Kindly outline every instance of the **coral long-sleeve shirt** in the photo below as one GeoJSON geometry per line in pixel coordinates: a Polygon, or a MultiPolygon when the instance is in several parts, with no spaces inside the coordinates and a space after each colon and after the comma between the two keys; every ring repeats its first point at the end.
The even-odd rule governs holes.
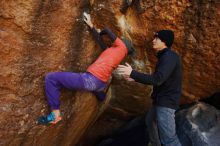
{"type": "Polygon", "coordinates": [[[118,68],[117,67],[127,54],[128,53],[127,49],[125,45],[121,39],[117,38],[111,47],[108,48],[102,52],[95,62],[88,67],[87,72],[89,72],[99,79],[103,81],[103,82],[107,82],[111,75],[114,69],[118,68]]]}

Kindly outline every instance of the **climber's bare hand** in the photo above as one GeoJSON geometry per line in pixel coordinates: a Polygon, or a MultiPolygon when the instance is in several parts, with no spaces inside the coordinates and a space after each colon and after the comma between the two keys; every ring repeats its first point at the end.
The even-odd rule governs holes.
{"type": "Polygon", "coordinates": [[[85,12],[83,12],[83,19],[86,24],[91,28],[93,28],[93,23],[92,25],[90,14],[89,14],[85,12]]]}

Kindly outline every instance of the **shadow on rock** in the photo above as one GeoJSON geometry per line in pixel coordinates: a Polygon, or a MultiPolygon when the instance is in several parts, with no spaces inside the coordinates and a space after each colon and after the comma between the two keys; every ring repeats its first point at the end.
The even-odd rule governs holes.
{"type": "Polygon", "coordinates": [[[209,97],[201,100],[200,101],[207,103],[215,107],[220,110],[220,92],[217,92],[215,93],[209,97]]]}
{"type": "Polygon", "coordinates": [[[111,136],[110,137],[105,139],[100,142],[97,146],[147,146],[149,139],[148,141],[148,136],[146,132],[146,128],[144,116],[142,117],[138,117],[133,119],[127,124],[121,128],[111,136]]]}

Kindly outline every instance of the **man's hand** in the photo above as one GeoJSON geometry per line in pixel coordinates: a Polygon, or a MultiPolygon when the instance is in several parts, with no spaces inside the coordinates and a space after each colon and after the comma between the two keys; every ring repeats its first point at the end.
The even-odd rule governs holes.
{"type": "Polygon", "coordinates": [[[92,25],[90,14],[89,14],[85,12],[83,12],[83,19],[86,24],[91,28],[93,28],[93,23],[92,25]]]}
{"type": "Polygon", "coordinates": [[[119,65],[117,69],[117,73],[124,76],[125,78],[129,78],[132,71],[132,67],[127,63],[124,63],[127,65],[119,65]]]}

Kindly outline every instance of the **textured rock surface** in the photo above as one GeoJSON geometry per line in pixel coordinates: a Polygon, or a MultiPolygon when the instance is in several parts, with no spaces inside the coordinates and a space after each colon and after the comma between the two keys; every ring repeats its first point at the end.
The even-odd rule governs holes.
{"type": "Polygon", "coordinates": [[[177,133],[182,144],[182,145],[187,146],[216,146],[220,145],[220,139],[219,141],[220,135],[220,111],[213,107],[207,104],[199,103],[189,108],[183,109],[185,110],[181,110],[176,114],[177,128],[177,133]]]}
{"type": "Polygon", "coordinates": [[[122,15],[119,10],[122,4],[122,0],[90,0],[85,1],[75,0],[74,1],[68,0],[63,1],[59,0],[44,0],[40,1],[34,0],[0,0],[0,7],[0,95],[0,145],[75,145],[81,138],[80,145],[91,145],[99,136],[108,134],[121,125],[132,116],[142,114],[148,108],[151,103],[149,96],[151,92],[151,87],[123,81],[118,77],[114,77],[110,95],[111,99],[104,113],[92,127],[92,125],[102,109],[102,104],[98,103],[92,94],[85,92],[72,92],[64,90],[61,98],[62,104],[61,108],[64,114],[64,120],[60,125],[52,127],[37,126],[35,121],[38,116],[48,112],[44,95],[43,86],[45,74],[51,71],[73,71],[78,72],[85,71],[88,65],[91,64],[101,51],[93,40],[86,26],[82,21],[81,16],[84,10],[89,11],[92,15],[93,20],[96,26],[100,28],[107,26],[112,29],[118,35],[129,34],[133,41],[136,48],[136,56],[128,58],[126,61],[130,62],[134,68],[144,72],[149,72],[153,71],[156,59],[151,48],[151,44],[153,33],[159,29],[171,29],[175,31],[176,37],[173,47],[182,57],[184,70],[183,83],[183,93],[182,102],[190,102],[201,97],[206,97],[219,90],[220,82],[219,67],[220,59],[220,35],[220,4],[218,0],[194,0],[196,1],[182,0],[179,1],[173,0],[156,1],[146,0],[141,4],[146,9],[144,13],[138,14],[134,6],[129,8],[126,15],[122,15]],[[86,135],[83,134],[90,127],[86,135]]]}
{"type": "MultiPolygon", "coordinates": [[[[176,112],[177,132],[180,141],[183,146],[216,146],[220,145],[220,111],[213,107],[207,104],[202,103],[198,103],[190,106],[189,105],[176,112]]],[[[133,146],[135,145],[140,146],[144,146],[148,145],[148,136],[146,132],[147,127],[145,123],[144,117],[137,117],[128,122],[127,124],[119,129],[115,133],[101,141],[97,146],[133,146]]]]}

